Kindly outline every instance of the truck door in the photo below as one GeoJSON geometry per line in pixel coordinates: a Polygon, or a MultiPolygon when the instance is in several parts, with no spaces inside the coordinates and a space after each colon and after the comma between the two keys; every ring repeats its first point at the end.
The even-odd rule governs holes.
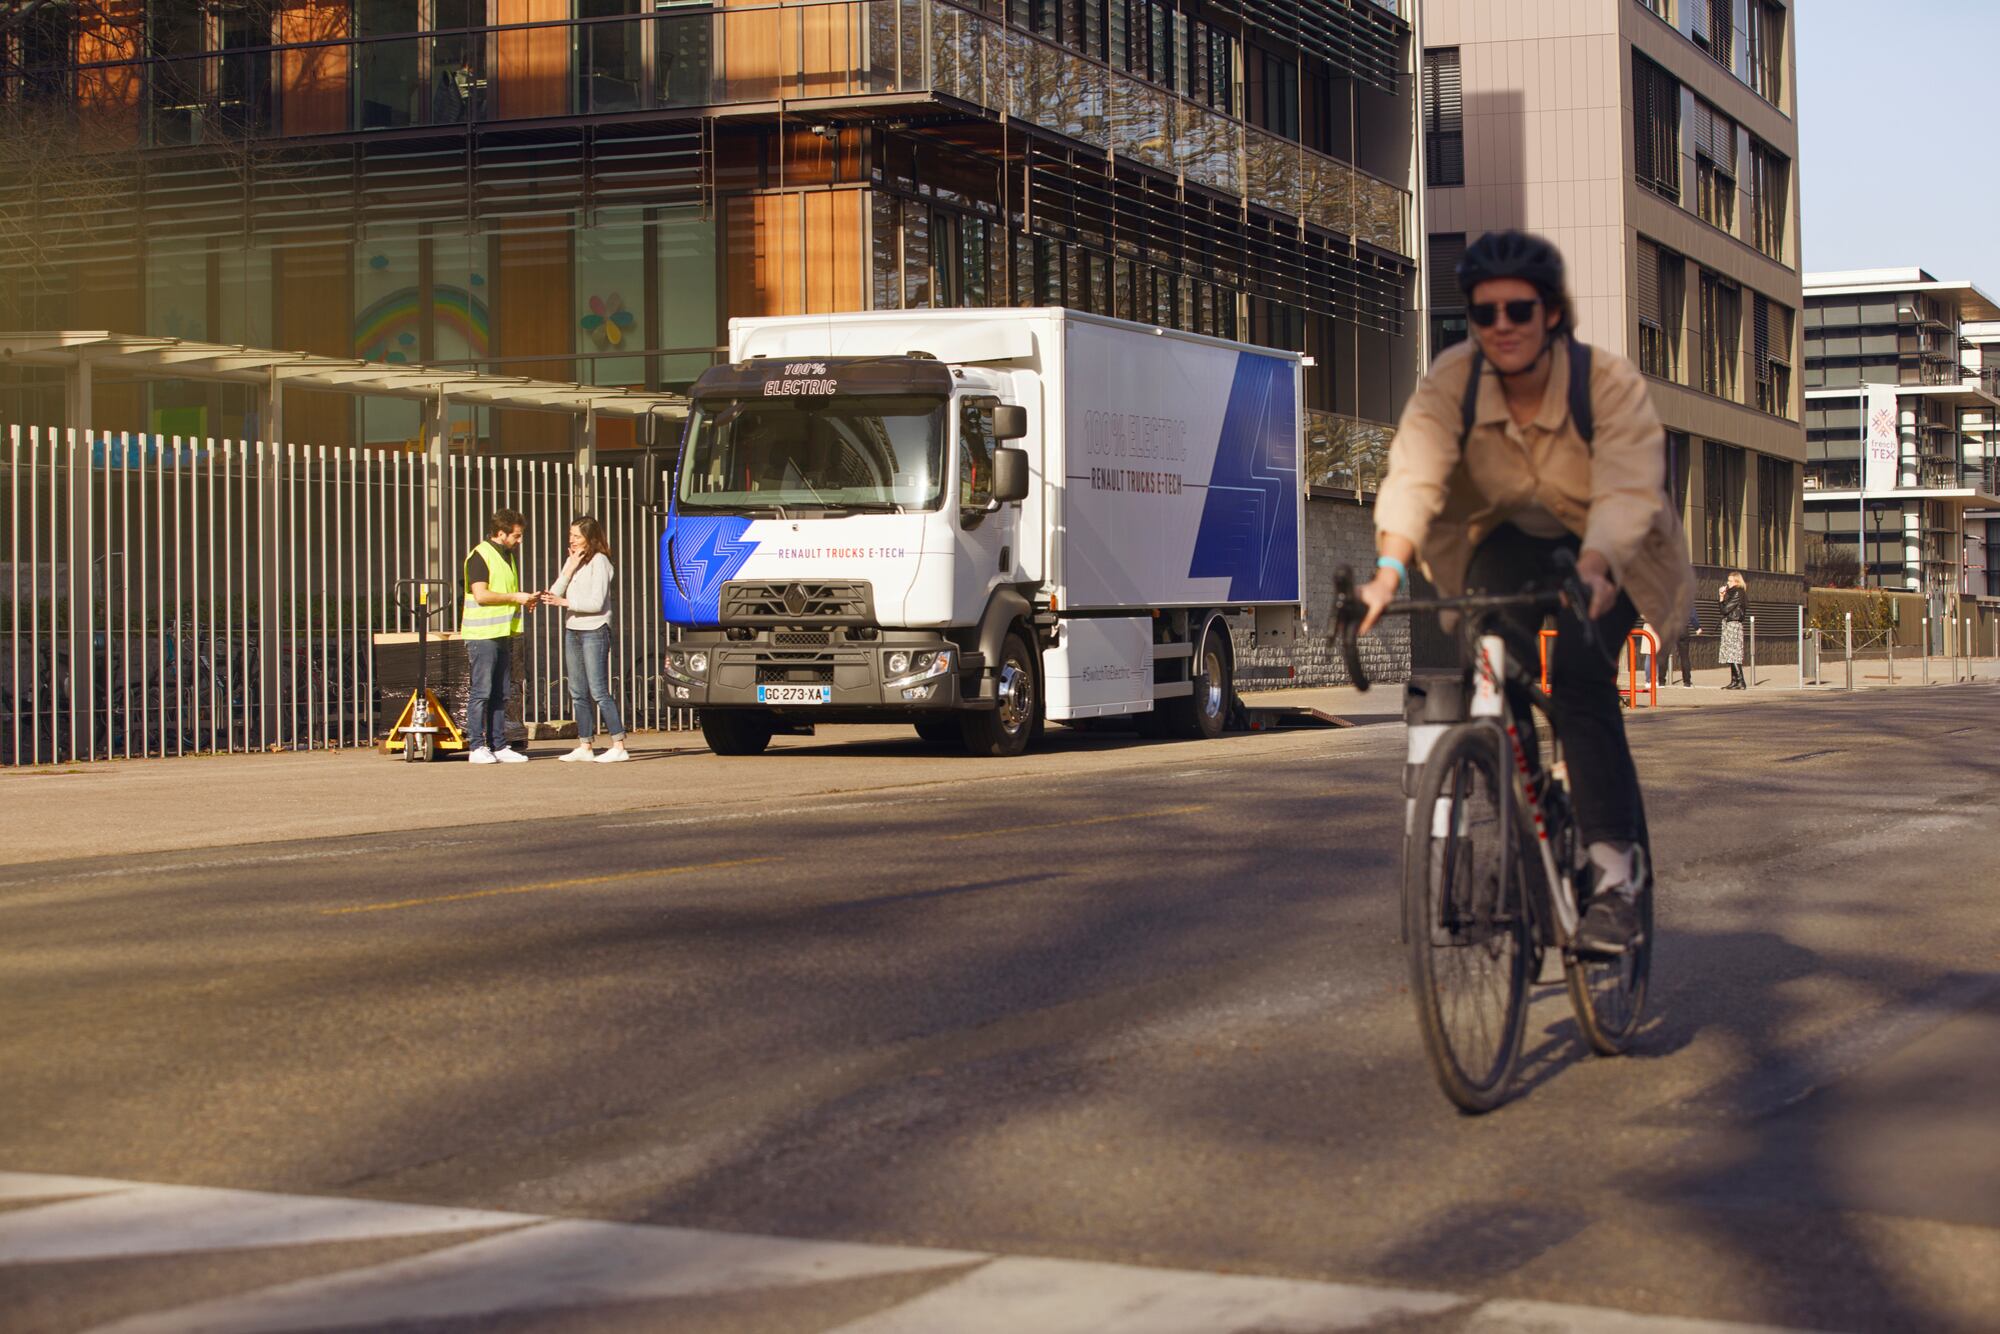
{"type": "Polygon", "coordinates": [[[954,592],[955,618],[966,624],[981,616],[992,588],[1015,581],[1018,552],[1016,545],[1020,506],[1016,503],[993,506],[994,443],[991,417],[999,400],[989,397],[968,397],[961,400],[958,415],[957,497],[958,501],[957,543],[959,554],[954,592]]]}

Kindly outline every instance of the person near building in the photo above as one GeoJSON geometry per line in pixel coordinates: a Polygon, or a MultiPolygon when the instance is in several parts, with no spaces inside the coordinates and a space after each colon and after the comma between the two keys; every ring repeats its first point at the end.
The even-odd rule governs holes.
{"type": "Polygon", "coordinates": [[[1672,666],[1679,663],[1682,687],[1692,687],[1691,670],[1692,642],[1701,632],[1698,615],[1691,605],[1687,620],[1670,644],[1663,641],[1660,659],[1659,684],[1667,686],[1672,666]]]}
{"type": "Polygon", "coordinates": [[[504,507],[495,510],[489,519],[487,536],[468,553],[463,565],[463,602],[459,634],[466,647],[470,687],[465,730],[472,764],[519,763],[529,758],[508,745],[506,726],[514,643],[524,630],[524,613],[539,604],[540,592],[522,590],[516,564],[526,520],[520,512],[504,507]]]}
{"type": "MultiPolygon", "coordinates": [[[[1642,611],[1657,626],[1683,622],[1694,597],[1694,576],[1677,512],[1666,493],[1666,439],[1643,376],[1626,358],[1578,343],[1561,253],[1542,237],[1510,231],[1487,233],[1467,249],[1457,270],[1474,336],[1441,354],[1410,398],[1393,441],[1375,512],[1379,569],[1357,593],[1368,609],[1360,630],[1367,632],[1408,581],[1408,562],[1419,557],[1443,596],[1478,590],[1501,595],[1559,584],[1565,552],[1588,593],[1588,606],[1563,609],[1554,643],[1551,679],[1580,829],[1597,875],[1578,936],[1589,949],[1615,954],[1632,942],[1640,926],[1636,897],[1652,873],[1641,851],[1641,792],[1623,723],[1615,660],[1586,642],[1580,617],[1592,618],[1598,644],[1621,646],[1642,611]]],[[[1532,654],[1540,617],[1521,616],[1511,624],[1521,652],[1532,654]]]]}
{"type": "Polygon", "coordinates": [[[610,668],[613,637],[611,589],[614,568],[601,523],[591,516],[579,516],[569,527],[567,563],[542,600],[546,604],[565,608],[564,659],[577,730],[577,745],[561,758],[566,761],[622,762],[630,758],[624,744],[624,725],[610,687],[610,668]],[[600,720],[611,741],[603,754],[594,753],[593,742],[600,720]]]}
{"type": "Polygon", "coordinates": [[[1730,669],[1731,681],[1724,689],[1735,690],[1748,689],[1743,670],[1744,654],[1744,629],[1747,599],[1747,582],[1741,571],[1731,571],[1718,591],[1721,609],[1721,624],[1718,661],[1730,669]]]}

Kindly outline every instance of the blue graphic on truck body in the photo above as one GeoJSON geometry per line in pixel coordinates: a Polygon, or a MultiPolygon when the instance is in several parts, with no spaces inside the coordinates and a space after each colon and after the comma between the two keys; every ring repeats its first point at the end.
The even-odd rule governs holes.
{"type": "Polygon", "coordinates": [[[1189,571],[1190,578],[1229,578],[1229,601],[1294,601],[1298,596],[1298,423],[1293,361],[1252,353],[1241,353],[1238,360],[1223,420],[1189,571]]]}
{"type": "Polygon", "coordinates": [[[660,551],[661,587],[664,619],[675,625],[710,628],[720,623],[719,601],[722,585],[737,574],[761,544],[744,536],[753,519],[729,515],[688,515],[670,512],[660,551]]]}

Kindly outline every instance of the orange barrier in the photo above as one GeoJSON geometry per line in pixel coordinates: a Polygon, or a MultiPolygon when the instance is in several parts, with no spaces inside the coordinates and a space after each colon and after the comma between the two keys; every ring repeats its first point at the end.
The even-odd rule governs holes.
{"type": "MultiPolygon", "coordinates": [[[[1658,669],[1660,647],[1658,638],[1649,630],[1639,626],[1629,633],[1626,648],[1628,685],[1620,688],[1620,696],[1636,706],[1639,695],[1639,649],[1642,640],[1650,648],[1646,687],[1647,707],[1657,707],[1658,669]]],[[[1545,691],[1549,688],[1549,644],[1557,635],[1557,630],[1545,628],[1539,632],[1540,684],[1545,691]]]]}

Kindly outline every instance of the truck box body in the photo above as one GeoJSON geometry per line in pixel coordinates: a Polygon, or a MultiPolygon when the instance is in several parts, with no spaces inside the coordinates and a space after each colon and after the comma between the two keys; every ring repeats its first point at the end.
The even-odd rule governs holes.
{"type": "Polygon", "coordinates": [[[1301,603],[1303,401],[1299,356],[1060,309],[979,309],[737,319],[730,322],[730,363],[700,377],[661,554],[665,618],[714,647],[715,674],[669,681],[671,698],[705,708],[801,703],[829,719],[900,708],[884,647],[872,659],[860,644],[955,644],[959,674],[909,699],[912,708],[991,708],[1011,687],[994,675],[996,607],[1011,606],[1019,634],[1033,636],[1047,691],[1035,703],[1054,719],[1149,711],[1157,699],[1191,694],[1190,681],[1155,671],[1154,658],[1187,660],[1224,611],[1301,603]],[[813,675],[782,670],[773,635],[830,626],[830,650],[813,675]],[[991,499],[994,473],[1008,445],[1026,452],[1028,488],[1018,500],[991,499]],[[996,422],[1017,410],[1026,423],[1019,440],[997,434],[996,422]],[[782,681],[825,686],[810,699],[774,688],[782,681]],[[747,626],[774,652],[743,650],[747,626]]]}

